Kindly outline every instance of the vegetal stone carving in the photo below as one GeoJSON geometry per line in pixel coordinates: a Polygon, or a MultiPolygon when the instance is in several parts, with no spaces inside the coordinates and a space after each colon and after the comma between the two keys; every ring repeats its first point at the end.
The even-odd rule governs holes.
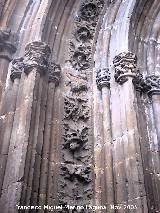
{"type": "Polygon", "coordinates": [[[73,129],[67,124],[65,124],[65,128],[64,141],[64,148],[66,148],[70,150],[72,152],[76,151],[76,150],[81,148],[85,142],[86,143],[88,140],[88,127],[86,126],[84,126],[80,129],[73,129]]]}
{"type": "Polygon", "coordinates": [[[11,64],[11,73],[10,77],[13,82],[16,78],[19,78],[20,80],[22,72],[24,68],[23,58],[22,57],[20,58],[14,59],[11,64]]]}
{"type": "Polygon", "coordinates": [[[81,98],[65,97],[64,104],[65,119],[72,119],[74,121],[78,121],[80,119],[85,120],[89,118],[89,109],[87,105],[86,104],[87,100],[81,98]]]}
{"type": "Polygon", "coordinates": [[[39,73],[40,71],[40,74],[44,74],[47,70],[49,65],[48,60],[49,60],[49,56],[51,52],[49,46],[45,43],[40,41],[36,41],[31,43],[30,43],[26,46],[25,51],[24,60],[25,68],[24,66],[24,71],[27,75],[31,70],[32,68],[36,68],[39,73]]]}
{"type": "Polygon", "coordinates": [[[77,165],[71,164],[67,164],[69,165],[63,165],[61,169],[63,170],[62,175],[64,175],[65,179],[69,179],[70,181],[74,181],[76,179],[81,182],[87,183],[91,182],[92,179],[91,174],[91,167],[89,166],[77,165]]]}
{"type": "Polygon", "coordinates": [[[137,59],[136,55],[130,52],[125,52],[121,53],[114,58],[113,63],[115,67],[115,76],[114,76],[117,83],[121,84],[125,83],[128,79],[128,77],[136,78],[137,74],[137,68],[136,70],[137,63],[137,59]]]}
{"type": "Polygon", "coordinates": [[[61,77],[61,69],[60,65],[57,64],[53,62],[52,61],[49,65],[48,72],[49,78],[49,82],[53,82],[57,85],[58,85],[61,77]]]}
{"type": "Polygon", "coordinates": [[[105,69],[101,69],[97,71],[96,81],[97,85],[97,86],[100,90],[104,87],[105,87],[109,88],[110,86],[110,78],[111,80],[109,69],[107,68],[103,68],[105,69]]]}

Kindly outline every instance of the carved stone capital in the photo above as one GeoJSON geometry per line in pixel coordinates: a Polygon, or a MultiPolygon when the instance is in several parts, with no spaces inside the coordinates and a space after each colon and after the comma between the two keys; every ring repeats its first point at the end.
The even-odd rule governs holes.
{"type": "Polygon", "coordinates": [[[96,81],[98,89],[100,89],[100,90],[104,87],[110,88],[110,79],[111,79],[109,70],[108,68],[104,68],[97,71],[96,81]]]}
{"type": "Polygon", "coordinates": [[[155,74],[149,75],[148,75],[144,77],[142,74],[138,73],[137,78],[136,76],[136,80],[135,78],[133,82],[135,84],[136,90],[142,93],[146,93],[150,96],[154,95],[157,94],[155,95],[160,95],[160,76],[158,75],[153,75],[155,74]]]}
{"type": "Polygon", "coordinates": [[[149,75],[144,78],[144,82],[145,90],[146,90],[148,95],[151,96],[157,94],[155,95],[160,95],[160,76],[156,75],[149,75]]]}
{"type": "Polygon", "coordinates": [[[51,62],[49,66],[49,72],[48,70],[49,79],[49,83],[52,82],[56,84],[56,87],[58,85],[61,77],[61,68],[59,64],[55,64],[54,62],[51,62]]]}
{"type": "Polygon", "coordinates": [[[25,67],[24,66],[24,71],[27,75],[32,69],[32,68],[36,68],[38,72],[40,72],[41,75],[46,73],[45,72],[47,71],[49,64],[49,57],[51,52],[50,48],[46,43],[39,41],[35,41],[33,42],[28,44],[25,49],[24,61],[25,67]]]}
{"type": "Polygon", "coordinates": [[[23,58],[22,57],[20,58],[14,59],[11,63],[11,73],[10,77],[13,82],[16,78],[19,78],[20,80],[22,72],[24,68],[23,58]]]}
{"type": "Polygon", "coordinates": [[[0,29],[0,58],[4,58],[8,60],[9,61],[13,60],[12,59],[12,55],[16,52],[16,36],[9,31],[0,29]]]}
{"type": "Polygon", "coordinates": [[[113,63],[115,67],[115,76],[114,76],[117,83],[121,84],[125,83],[128,79],[128,77],[136,78],[137,74],[137,68],[136,70],[137,64],[137,59],[136,55],[130,52],[125,52],[121,53],[114,58],[113,63]]]}

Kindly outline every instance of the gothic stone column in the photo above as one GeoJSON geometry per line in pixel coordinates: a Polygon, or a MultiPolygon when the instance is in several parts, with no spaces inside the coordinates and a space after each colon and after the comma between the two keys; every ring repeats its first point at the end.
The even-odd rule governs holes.
{"type": "Polygon", "coordinates": [[[123,153],[122,153],[124,160],[123,162],[118,161],[120,153],[116,152],[114,153],[115,163],[114,167],[115,171],[116,195],[116,204],[121,204],[119,203],[134,205],[137,209],[133,210],[133,212],[148,212],[147,206],[145,189],[144,184],[144,178],[143,171],[141,154],[140,145],[140,137],[138,129],[137,118],[137,110],[136,112],[137,102],[135,93],[135,89],[133,83],[133,79],[135,79],[137,75],[137,71],[136,67],[137,63],[137,58],[133,53],[129,52],[123,52],[114,58],[113,63],[115,67],[115,79],[117,83],[121,85],[120,88],[121,100],[124,107],[123,123],[121,127],[123,132],[121,140],[121,146],[123,146],[123,153]],[[122,197],[122,190],[124,190],[121,183],[125,181],[125,187],[127,191],[127,200],[122,197]],[[122,164],[125,168],[125,172],[121,170],[122,164]]]}
{"type": "MultiPolygon", "coordinates": [[[[0,201],[0,208],[4,210],[5,213],[10,212],[16,212],[17,210],[16,204],[19,204],[21,196],[22,186],[24,186],[24,181],[25,177],[24,170],[28,162],[26,158],[27,149],[30,149],[29,143],[32,137],[34,138],[32,141],[33,144],[37,144],[37,133],[39,130],[39,124],[36,119],[39,119],[36,117],[32,118],[35,115],[33,111],[35,110],[35,103],[37,103],[36,113],[39,113],[41,105],[39,103],[39,97],[41,97],[43,89],[38,86],[43,84],[42,83],[46,75],[46,71],[48,67],[48,61],[50,52],[50,48],[45,43],[41,42],[32,42],[26,46],[24,58],[24,69],[23,80],[21,79],[17,97],[16,107],[11,135],[10,142],[9,150],[3,185],[2,194],[0,201]],[[32,125],[32,121],[34,118],[36,122],[34,127],[32,125]]],[[[35,148],[33,151],[33,156],[35,153],[35,148]]],[[[30,168],[32,173],[34,168],[30,168]]]]}
{"type": "Polygon", "coordinates": [[[14,114],[16,106],[16,104],[18,89],[22,71],[23,69],[23,58],[17,58],[19,59],[14,59],[11,64],[11,76],[10,76],[13,82],[14,83],[9,84],[9,85],[4,92],[1,104],[1,112],[0,117],[1,115],[0,128],[0,175],[0,190],[1,190],[3,182],[6,163],[8,155],[9,146],[12,128],[13,124],[14,114]]]}
{"type": "Polygon", "coordinates": [[[55,90],[59,83],[61,76],[61,70],[60,65],[51,62],[49,68],[49,81],[47,98],[46,111],[45,125],[44,132],[44,141],[42,151],[41,175],[40,177],[39,196],[39,205],[53,205],[53,194],[55,193],[54,186],[55,166],[56,166],[53,157],[55,150],[54,145],[55,139],[54,141],[55,133],[56,132],[52,132],[53,119],[54,115],[54,102],[55,90]]]}
{"type": "Polygon", "coordinates": [[[145,153],[145,158],[146,162],[145,167],[146,178],[147,182],[150,181],[150,185],[146,184],[146,188],[148,189],[147,195],[148,195],[149,208],[152,209],[153,212],[157,210],[157,213],[160,209],[160,199],[159,195],[160,187],[160,181],[159,177],[160,169],[159,151],[160,143],[160,96],[160,77],[159,75],[151,74],[153,75],[148,75],[144,77],[141,77],[141,81],[139,82],[140,88],[141,86],[142,91],[147,93],[152,104],[153,112],[153,119],[154,125],[156,129],[156,133],[153,140],[154,142],[155,140],[154,145],[150,145],[154,143],[153,142],[149,142],[149,150],[148,148],[146,155],[145,153]],[[148,158],[151,158],[150,163],[148,159],[148,158]]]}
{"type": "Polygon", "coordinates": [[[112,144],[111,127],[111,123],[110,104],[110,73],[108,68],[103,68],[98,71],[96,77],[97,87],[101,90],[102,94],[103,115],[103,138],[104,142],[102,163],[103,167],[102,169],[104,172],[104,181],[105,187],[101,186],[102,190],[102,205],[106,205],[109,212],[111,210],[110,205],[114,203],[114,194],[113,167],[112,144]]]}
{"type": "Polygon", "coordinates": [[[158,141],[160,141],[160,115],[159,117],[160,109],[160,76],[156,75],[152,74],[154,75],[150,75],[146,76],[143,83],[147,92],[147,93],[152,100],[154,116],[156,129],[157,133],[158,141]]]}

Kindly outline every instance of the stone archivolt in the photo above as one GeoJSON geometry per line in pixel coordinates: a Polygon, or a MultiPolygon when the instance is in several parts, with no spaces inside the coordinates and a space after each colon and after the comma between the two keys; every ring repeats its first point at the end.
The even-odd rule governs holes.
{"type": "Polygon", "coordinates": [[[12,60],[12,56],[16,51],[16,36],[9,31],[5,30],[0,30],[0,58],[4,58],[10,61],[12,60]]]}
{"type": "Polygon", "coordinates": [[[83,1],[83,2],[80,7],[79,15],[75,21],[76,26],[73,35],[72,41],[70,46],[71,52],[70,61],[72,65],[76,70],[81,71],[81,72],[90,68],[91,64],[92,52],[91,50],[93,38],[99,15],[102,9],[104,4],[104,0],[86,0],[88,1],[83,1]]]}
{"type": "Polygon", "coordinates": [[[88,0],[82,2],[78,15],[75,21],[75,26],[73,32],[73,36],[69,46],[70,52],[70,63],[73,70],[65,75],[68,77],[65,83],[67,93],[64,98],[64,121],[63,128],[64,130],[62,146],[62,166],[60,169],[59,198],[59,202],[65,204],[75,204],[74,200],[76,199],[77,205],[83,205],[92,203],[93,191],[93,185],[92,181],[93,177],[93,170],[90,166],[93,160],[92,158],[93,146],[92,142],[89,138],[90,132],[90,115],[89,98],[90,92],[88,83],[91,76],[89,70],[91,66],[92,56],[92,46],[94,34],[99,16],[105,2],[101,0],[88,0]],[[66,180],[73,183],[71,184],[66,184],[66,180]],[[70,191],[70,195],[68,197],[68,191],[70,191]]]}
{"type": "Polygon", "coordinates": [[[86,0],[88,1],[84,1],[81,6],[80,13],[79,17],[83,20],[87,21],[90,20],[88,21],[93,21],[95,18],[96,20],[99,15],[103,6],[104,2],[103,0],[86,0]]]}
{"type": "Polygon", "coordinates": [[[111,78],[110,73],[108,68],[105,68],[101,69],[97,71],[96,80],[97,86],[100,90],[104,87],[110,88],[110,80],[111,78]]]}
{"type": "Polygon", "coordinates": [[[78,121],[79,119],[83,120],[87,120],[89,117],[89,108],[86,104],[87,100],[86,99],[78,98],[69,97],[65,97],[64,103],[65,103],[64,107],[65,119],[72,119],[74,121],[78,121]]]}
{"type": "Polygon", "coordinates": [[[73,153],[77,150],[81,148],[83,148],[83,146],[88,140],[88,127],[86,126],[84,126],[80,129],[75,129],[71,128],[67,123],[65,126],[64,142],[63,146],[66,150],[67,149],[73,153]]]}
{"type": "Polygon", "coordinates": [[[74,68],[82,73],[84,73],[86,69],[88,69],[90,67],[91,57],[91,48],[90,46],[86,46],[83,44],[81,44],[81,45],[77,47],[72,43],[71,45],[72,49],[71,47],[71,52],[73,53],[71,57],[71,63],[74,68]]]}
{"type": "Polygon", "coordinates": [[[53,82],[57,85],[58,85],[61,77],[61,69],[60,65],[53,62],[52,61],[49,65],[48,72],[49,78],[49,82],[53,82]]]}
{"type": "Polygon", "coordinates": [[[83,74],[76,75],[72,73],[69,73],[67,77],[68,79],[66,81],[66,86],[69,86],[72,93],[76,95],[81,95],[79,94],[86,93],[88,90],[87,79],[86,75],[81,75],[83,74]]]}
{"type": "Polygon", "coordinates": [[[88,183],[92,181],[91,172],[91,168],[90,166],[84,167],[81,165],[77,165],[70,164],[66,165],[63,165],[61,169],[62,169],[62,175],[64,175],[65,179],[67,179],[71,181],[74,181],[76,179],[81,182],[88,183]]]}

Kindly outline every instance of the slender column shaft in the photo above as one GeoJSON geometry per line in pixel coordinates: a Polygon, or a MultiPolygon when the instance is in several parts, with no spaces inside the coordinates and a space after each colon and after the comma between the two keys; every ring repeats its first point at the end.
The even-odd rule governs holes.
{"type": "MultiPolygon", "coordinates": [[[[152,95],[152,99],[153,109],[155,122],[156,128],[157,133],[158,141],[160,141],[160,115],[159,117],[160,113],[160,95],[152,95]]],[[[159,142],[159,146],[160,148],[160,144],[159,142]]]]}
{"type": "Polygon", "coordinates": [[[109,69],[101,69],[97,74],[97,85],[100,90],[101,88],[102,93],[102,97],[103,115],[103,138],[104,142],[103,149],[103,157],[102,161],[104,161],[104,169],[103,167],[104,175],[104,179],[105,177],[104,183],[105,187],[106,188],[102,189],[103,196],[105,197],[105,202],[103,197],[102,200],[103,198],[102,202],[107,206],[107,211],[110,211],[111,209],[110,205],[113,205],[114,203],[114,195],[113,166],[112,147],[112,143],[111,126],[111,122],[110,103],[110,89],[109,91],[110,83],[110,76],[109,69]]]}
{"type": "Polygon", "coordinates": [[[51,63],[50,67],[49,68],[49,79],[48,92],[47,99],[46,112],[46,116],[44,130],[44,141],[42,151],[41,173],[40,178],[40,183],[39,194],[40,192],[39,203],[41,205],[46,205],[48,204],[47,200],[47,196],[50,186],[53,191],[52,185],[54,183],[47,183],[49,182],[50,170],[52,170],[50,167],[50,156],[54,151],[51,146],[52,141],[51,132],[52,128],[52,124],[54,109],[54,102],[55,88],[58,84],[60,79],[60,66],[55,64],[56,63],[51,63]]]}
{"type": "MultiPolygon", "coordinates": [[[[125,109],[124,108],[125,117],[123,117],[124,121],[123,132],[123,137],[122,135],[123,143],[124,151],[123,151],[125,171],[126,171],[126,184],[125,186],[128,192],[127,196],[127,200],[124,199],[124,203],[131,205],[135,205],[136,210],[135,208],[134,212],[148,212],[147,206],[146,195],[144,184],[144,179],[142,162],[140,142],[140,137],[138,128],[137,115],[136,109],[137,103],[134,86],[132,82],[135,77],[136,79],[136,56],[132,53],[122,53],[117,56],[114,60],[115,72],[115,78],[118,83],[122,85],[120,88],[121,100],[125,109]]],[[[120,197],[120,193],[117,197],[117,203],[119,203],[120,197]]],[[[120,176],[119,171],[116,175],[120,176]]],[[[117,185],[117,191],[119,186],[117,185]]]]}
{"type": "Polygon", "coordinates": [[[13,123],[14,118],[14,114],[16,106],[17,95],[19,86],[20,79],[22,70],[21,69],[20,63],[19,59],[15,59],[17,60],[13,60],[12,65],[11,72],[12,72],[11,76],[13,83],[10,82],[10,85],[7,87],[2,99],[1,113],[1,117],[4,118],[0,128],[0,142],[1,140],[0,147],[0,153],[1,159],[0,164],[1,162],[0,170],[1,168],[0,177],[0,189],[1,191],[2,187],[4,176],[5,169],[8,155],[9,147],[10,140],[13,123]],[[9,99],[9,103],[8,105],[8,101],[9,99]]]}
{"type": "MultiPolygon", "coordinates": [[[[0,201],[0,206],[4,208],[4,212],[10,212],[10,208],[11,209],[16,212],[17,210],[16,204],[20,202],[21,196],[22,188],[24,184],[24,175],[27,149],[29,144],[29,140],[31,128],[32,111],[33,103],[35,100],[35,90],[39,84],[39,82],[43,81],[43,76],[48,65],[47,60],[49,56],[50,50],[48,46],[42,42],[34,42],[27,45],[25,52],[24,61],[24,70],[25,74],[23,81],[21,81],[18,92],[17,99],[16,108],[15,112],[13,125],[10,142],[9,151],[6,168],[2,194],[0,201]]],[[[34,133],[35,137],[39,126],[35,126],[34,133]]]]}
{"type": "Polygon", "coordinates": [[[111,124],[110,105],[110,91],[108,88],[104,87],[102,89],[103,113],[103,125],[104,131],[103,129],[104,139],[104,151],[105,163],[104,168],[105,176],[106,188],[104,189],[106,192],[106,201],[108,208],[108,212],[111,208],[110,207],[114,202],[114,195],[113,170],[113,162],[112,149],[112,145],[111,128],[111,124]]]}

